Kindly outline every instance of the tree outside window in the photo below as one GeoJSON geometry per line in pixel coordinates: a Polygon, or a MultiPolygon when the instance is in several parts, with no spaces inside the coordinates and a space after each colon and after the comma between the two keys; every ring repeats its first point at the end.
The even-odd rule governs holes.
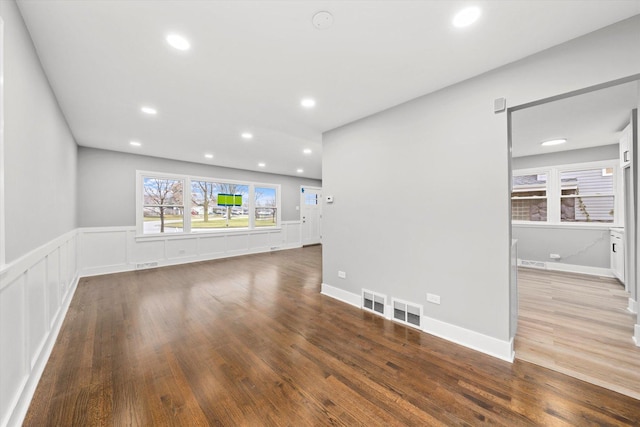
{"type": "Polygon", "coordinates": [[[182,231],[184,216],[183,189],[183,181],[178,179],[155,177],[145,177],[143,180],[143,204],[144,234],[163,233],[168,230],[177,232],[182,231]]]}

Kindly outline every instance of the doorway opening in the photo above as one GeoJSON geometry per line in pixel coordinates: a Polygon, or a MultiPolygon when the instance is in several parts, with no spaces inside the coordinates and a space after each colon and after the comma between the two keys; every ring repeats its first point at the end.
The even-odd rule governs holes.
{"type": "Polygon", "coordinates": [[[640,399],[640,347],[636,347],[632,339],[638,315],[633,312],[637,299],[637,285],[635,281],[636,255],[626,241],[636,242],[634,212],[630,211],[633,195],[638,193],[629,180],[631,168],[621,163],[620,141],[637,114],[639,102],[639,75],[508,109],[511,188],[511,235],[517,244],[517,296],[511,302],[517,327],[513,329],[516,357],[640,399]]]}

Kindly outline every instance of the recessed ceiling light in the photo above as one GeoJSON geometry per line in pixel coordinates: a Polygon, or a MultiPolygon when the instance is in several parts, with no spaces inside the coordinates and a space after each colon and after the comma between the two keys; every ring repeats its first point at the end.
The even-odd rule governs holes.
{"type": "Polygon", "coordinates": [[[303,150],[303,153],[306,154],[311,154],[312,152],[312,150],[308,148],[307,148],[303,150]]]}
{"type": "Polygon", "coordinates": [[[295,171],[298,173],[302,173],[305,171],[301,168],[299,168],[295,171]]]}
{"type": "Polygon", "coordinates": [[[306,108],[312,108],[316,105],[316,101],[314,99],[310,98],[305,98],[301,100],[301,106],[302,106],[306,108]]]}
{"type": "Polygon", "coordinates": [[[262,168],[263,168],[267,165],[265,163],[261,162],[257,164],[259,165],[258,166],[262,168]]]}
{"type": "Polygon", "coordinates": [[[203,156],[208,159],[213,159],[214,155],[209,153],[208,153],[203,156]]]}
{"type": "Polygon", "coordinates": [[[154,108],[146,106],[142,106],[144,107],[141,107],[141,111],[146,114],[151,115],[155,115],[157,114],[157,110],[154,108]]]}
{"type": "Polygon", "coordinates": [[[241,134],[241,137],[244,139],[251,139],[253,138],[253,134],[252,134],[248,132],[245,132],[241,134]]]}
{"type": "Polygon", "coordinates": [[[477,21],[481,14],[480,8],[476,7],[469,7],[462,10],[455,15],[452,21],[453,25],[458,28],[466,27],[472,24],[477,21]]]}
{"type": "Polygon", "coordinates": [[[190,49],[190,44],[188,40],[182,36],[174,33],[167,35],[166,40],[169,44],[171,46],[176,49],[184,51],[190,49]]]}
{"type": "Polygon", "coordinates": [[[550,146],[559,145],[567,142],[567,140],[565,139],[555,139],[553,140],[549,140],[541,143],[542,146],[550,146]]]}
{"type": "Polygon", "coordinates": [[[138,147],[142,145],[140,142],[136,141],[130,141],[130,145],[133,146],[134,146],[138,147]]]}

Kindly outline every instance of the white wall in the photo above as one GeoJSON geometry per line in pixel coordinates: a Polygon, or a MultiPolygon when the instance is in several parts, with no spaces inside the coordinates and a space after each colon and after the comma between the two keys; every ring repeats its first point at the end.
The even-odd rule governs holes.
{"type": "Polygon", "coordinates": [[[325,194],[334,196],[335,202],[324,208],[323,279],[328,288],[358,297],[363,287],[425,306],[425,330],[491,353],[485,343],[493,339],[510,347],[509,318],[509,251],[510,245],[509,200],[509,161],[506,114],[493,114],[493,100],[505,96],[508,106],[515,106],[640,73],[640,56],[636,55],[640,33],[640,15],[496,70],[326,133],[323,138],[323,185],[325,194]],[[427,291],[441,296],[441,305],[426,302],[427,291]],[[338,279],[337,270],[346,271],[346,279],[338,279]]]}
{"type": "Polygon", "coordinates": [[[135,200],[136,194],[136,170],[153,171],[207,177],[277,184],[281,184],[282,221],[296,221],[300,219],[297,207],[300,201],[300,185],[322,187],[322,182],[318,180],[256,172],[152,157],[83,147],[79,147],[78,154],[78,218],[80,227],[130,226],[136,224],[135,200]]]}
{"type": "Polygon", "coordinates": [[[14,1],[1,1],[0,14],[4,21],[4,140],[6,248],[6,262],[10,262],[76,227],[76,161],[77,147],[43,71],[29,35],[14,1]]]}

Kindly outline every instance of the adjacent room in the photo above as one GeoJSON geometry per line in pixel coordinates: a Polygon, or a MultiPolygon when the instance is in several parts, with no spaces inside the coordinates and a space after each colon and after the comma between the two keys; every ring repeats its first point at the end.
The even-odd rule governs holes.
{"type": "Polygon", "coordinates": [[[629,209],[632,205],[627,143],[631,130],[633,112],[638,102],[638,81],[631,81],[540,103],[512,113],[513,190],[512,195],[512,236],[517,240],[518,262],[519,320],[515,346],[516,357],[640,399],[640,350],[632,340],[637,311],[634,286],[625,278],[625,267],[633,264],[635,258],[625,251],[625,228],[632,228],[629,209]]]}
{"type": "Polygon", "coordinates": [[[640,104],[640,0],[318,1],[2,0],[0,10],[0,427],[56,425],[640,425],[640,322],[638,318],[638,108],[640,104]]]}

